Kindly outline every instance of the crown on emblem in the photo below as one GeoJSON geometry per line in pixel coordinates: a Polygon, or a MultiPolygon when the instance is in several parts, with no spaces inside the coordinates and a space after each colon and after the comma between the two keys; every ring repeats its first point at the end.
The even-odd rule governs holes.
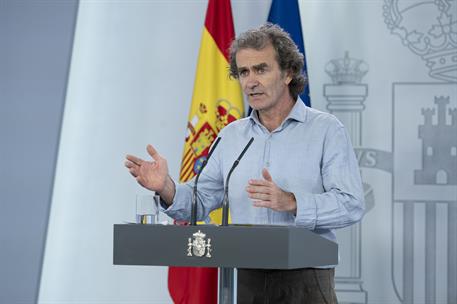
{"type": "Polygon", "coordinates": [[[383,13],[385,22],[391,33],[400,37],[403,44],[416,54],[422,57],[430,71],[429,74],[433,78],[446,81],[457,81],[457,2],[446,0],[424,1],[412,4],[399,4],[400,0],[384,0],[383,13]]]}
{"type": "Polygon", "coordinates": [[[207,235],[199,230],[197,231],[199,232],[194,233],[193,236],[197,238],[204,239],[206,236],[207,235]]]}
{"type": "Polygon", "coordinates": [[[334,84],[356,84],[361,83],[362,78],[368,71],[368,66],[363,60],[359,60],[349,57],[349,54],[346,50],[344,58],[334,59],[327,63],[325,70],[327,74],[331,77],[334,84]]]}

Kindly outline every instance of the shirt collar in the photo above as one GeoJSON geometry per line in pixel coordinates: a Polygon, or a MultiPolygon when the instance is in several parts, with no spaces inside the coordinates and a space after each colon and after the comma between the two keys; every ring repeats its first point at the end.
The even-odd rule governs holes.
{"type": "Polygon", "coordinates": [[[289,114],[286,118],[285,121],[289,120],[289,119],[304,123],[306,121],[307,113],[307,107],[301,99],[302,98],[298,97],[297,100],[294,105],[289,114]]]}
{"type": "MultiPolygon", "coordinates": [[[[293,107],[281,125],[282,127],[287,120],[293,120],[304,123],[306,121],[307,115],[307,107],[301,99],[302,98],[298,97],[293,107]]],[[[258,112],[254,109],[249,116],[251,120],[252,121],[259,125],[262,125],[260,121],[258,116],[258,112]]]]}

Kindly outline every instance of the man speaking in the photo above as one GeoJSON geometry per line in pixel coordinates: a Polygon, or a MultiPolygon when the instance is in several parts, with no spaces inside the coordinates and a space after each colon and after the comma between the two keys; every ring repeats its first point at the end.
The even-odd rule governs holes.
{"type": "MultiPolygon", "coordinates": [[[[343,125],[332,115],[306,107],[298,96],[303,90],[307,82],[303,74],[303,56],[288,34],[276,25],[268,24],[241,34],[233,42],[230,49],[230,76],[238,79],[253,111],[249,117],[232,122],[219,133],[220,141],[200,176],[197,198],[199,219],[205,219],[211,211],[221,207],[224,195],[224,182],[235,160],[252,137],[254,140],[231,177],[229,195],[231,220],[234,224],[293,225],[310,230],[332,241],[336,241],[334,229],[345,227],[359,221],[364,213],[363,191],[357,161],[348,135],[343,125]]],[[[238,303],[337,303],[334,287],[334,264],[327,267],[282,270],[238,269],[238,303]]],[[[184,184],[175,184],[168,173],[167,161],[149,144],[147,150],[153,160],[144,160],[128,154],[125,165],[141,186],[159,193],[163,202],[164,212],[171,217],[180,220],[190,220],[193,180],[184,184]]]]}

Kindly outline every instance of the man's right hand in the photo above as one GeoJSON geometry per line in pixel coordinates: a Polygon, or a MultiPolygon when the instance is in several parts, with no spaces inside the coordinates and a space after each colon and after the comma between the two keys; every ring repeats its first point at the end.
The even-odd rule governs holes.
{"type": "Polygon", "coordinates": [[[175,186],[173,181],[170,176],[169,178],[167,161],[154,149],[152,145],[147,145],[147,151],[152,158],[152,161],[147,161],[132,155],[127,155],[126,158],[125,165],[131,174],[137,181],[140,185],[152,191],[156,191],[167,204],[171,204],[173,200],[175,192],[175,186]]]}

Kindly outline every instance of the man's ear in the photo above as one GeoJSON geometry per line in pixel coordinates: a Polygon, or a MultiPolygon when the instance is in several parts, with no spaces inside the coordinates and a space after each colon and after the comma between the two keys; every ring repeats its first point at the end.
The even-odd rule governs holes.
{"type": "Polygon", "coordinates": [[[291,72],[289,71],[288,70],[285,74],[284,81],[286,85],[290,85],[289,84],[292,80],[291,72]]]}

